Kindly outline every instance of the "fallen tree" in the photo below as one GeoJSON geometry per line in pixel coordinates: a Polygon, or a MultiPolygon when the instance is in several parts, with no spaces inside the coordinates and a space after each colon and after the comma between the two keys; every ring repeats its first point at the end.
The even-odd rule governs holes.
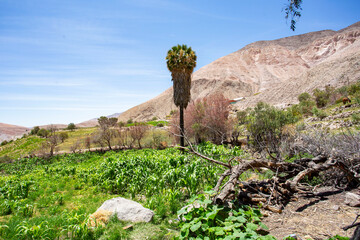
{"type": "Polygon", "coordinates": [[[188,151],[214,164],[220,165],[225,168],[213,190],[217,193],[213,198],[213,202],[217,204],[226,204],[231,201],[235,200],[241,204],[256,205],[260,203],[264,208],[274,212],[280,212],[290,200],[295,198],[294,194],[300,192],[308,191],[314,188],[300,182],[306,177],[316,176],[322,173],[326,176],[328,184],[346,189],[354,188],[360,185],[360,134],[355,135],[350,132],[336,135],[331,135],[317,131],[315,134],[309,133],[297,136],[291,144],[292,151],[311,154],[315,157],[298,158],[292,162],[287,162],[282,159],[276,158],[267,151],[269,157],[257,159],[243,159],[239,157],[232,157],[226,162],[219,161],[202,154],[188,141],[189,146],[188,151]],[[275,173],[275,176],[270,179],[264,180],[253,180],[248,182],[244,182],[239,180],[240,175],[250,169],[256,171],[263,171],[267,169],[275,173]]]}

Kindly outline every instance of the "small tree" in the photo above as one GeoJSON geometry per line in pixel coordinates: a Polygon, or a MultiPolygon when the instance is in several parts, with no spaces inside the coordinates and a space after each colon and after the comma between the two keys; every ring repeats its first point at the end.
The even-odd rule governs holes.
{"type": "Polygon", "coordinates": [[[148,126],[143,124],[138,123],[133,126],[130,127],[130,137],[132,138],[132,142],[131,145],[135,142],[137,142],[140,149],[141,147],[142,149],[141,142],[141,141],[144,137],[148,129],[148,126]]]}
{"type": "Polygon", "coordinates": [[[43,128],[41,129],[37,132],[37,135],[41,137],[46,138],[50,135],[49,131],[43,128]]]}
{"type": "Polygon", "coordinates": [[[104,116],[100,116],[102,117],[98,118],[98,123],[101,129],[106,129],[111,127],[115,127],[117,123],[118,118],[108,118],[104,116]]]}
{"type": "Polygon", "coordinates": [[[30,134],[33,135],[37,135],[38,131],[39,133],[40,127],[38,126],[36,126],[32,129],[31,130],[30,134]]]}
{"type": "Polygon", "coordinates": [[[58,134],[60,135],[59,136],[61,143],[64,143],[65,140],[69,138],[69,136],[66,132],[62,132],[58,134]]]}
{"type": "Polygon", "coordinates": [[[259,102],[256,106],[250,113],[248,118],[247,129],[250,135],[254,149],[260,152],[265,150],[269,153],[275,153],[280,160],[280,145],[284,137],[283,131],[283,127],[288,124],[295,123],[298,119],[293,116],[291,112],[281,110],[269,105],[262,102],[259,102]]]}
{"type": "Polygon", "coordinates": [[[117,118],[108,118],[104,116],[101,116],[98,120],[98,121],[100,128],[97,135],[98,135],[98,139],[100,142],[104,142],[109,148],[111,151],[112,149],[112,140],[116,135],[116,131],[114,128],[117,124],[117,118]]]}
{"type": "Polygon", "coordinates": [[[50,156],[53,156],[56,146],[60,143],[61,139],[60,141],[60,136],[56,134],[53,134],[55,135],[51,135],[48,139],[47,142],[50,149],[50,156]]]}
{"type": "Polygon", "coordinates": [[[75,152],[81,147],[81,143],[78,139],[77,141],[73,143],[70,147],[70,149],[73,153],[77,153],[75,152]]]}
{"type": "Polygon", "coordinates": [[[69,123],[67,127],[68,130],[73,131],[76,129],[76,125],[73,123],[69,123]]]}
{"type": "Polygon", "coordinates": [[[91,147],[91,138],[88,136],[87,136],[84,141],[84,144],[86,148],[90,151],[91,147]]]}
{"type": "Polygon", "coordinates": [[[124,148],[127,147],[128,143],[129,133],[129,128],[119,127],[118,132],[118,145],[124,147],[124,148]]]}
{"type": "Polygon", "coordinates": [[[50,126],[49,124],[48,130],[50,135],[53,135],[57,130],[58,132],[58,129],[55,125],[51,124],[50,126]]]}
{"type": "MultiPolygon", "coordinates": [[[[227,139],[228,135],[231,131],[232,127],[231,122],[233,121],[229,121],[229,114],[230,106],[227,99],[221,94],[215,94],[208,97],[191,102],[185,112],[185,132],[187,136],[193,138],[197,144],[204,141],[211,141],[217,144],[221,144],[227,139]]],[[[172,127],[174,132],[179,134],[178,123],[176,114],[172,120],[172,127]]]]}

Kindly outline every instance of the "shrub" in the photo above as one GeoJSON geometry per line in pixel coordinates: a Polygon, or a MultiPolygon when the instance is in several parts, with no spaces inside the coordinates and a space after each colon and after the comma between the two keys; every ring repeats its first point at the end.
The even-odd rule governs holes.
{"type": "Polygon", "coordinates": [[[360,81],[356,82],[358,83],[352,84],[349,86],[348,85],[348,90],[349,94],[353,95],[360,92],[360,81]]]}
{"type": "Polygon", "coordinates": [[[323,119],[327,117],[328,116],[325,111],[319,109],[314,106],[312,110],[313,115],[314,115],[322,120],[323,119]]]}
{"type": "Polygon", "coordinates": [[[64,132],[60,132],[62,133],[59,133],[59,137],[62,143],[67,139],[69,138],[69,137],[68,133],[64,132]]]}
{"type": "Polygon", "coordinates": [[[132,124],[133,122],[132,118],[131,120],[130,118],[127,122],[127,124],[132,124]]]}
{"type": "Polygon", "coordinates": [[[324,90],[319,90],[317,87],[313,92],[315,99],[317,107],[321,108],[326,106],[328,104],[330,95],[324,90]]]}
{"type": "Polygon", "coordinates": [[[47,138],[49,136],[50,132],[47,130],[43,128],[41,129],[37,132],[37,134],[38,136],[47,138]]]}
{"type": "Polygon", "coordinates": [[[67,127],[67,129],[72,131],[76,129],[76,125],[73,123],[69,123],[67,127]]]}
{"type": "Polygon", "coordinates": [[[298,121],[297,117],[293,116],[291,112],[278,109],[262,102],[259,102],[256,106],[250,113],[248,118],[248,122],[246,126],[251,138],[252,142],[251,146],[256,150],[260,152],[267,149],[269,152],[279,154],[279,150],[280,144],[284,137],[282,130],[285,125],[294,123],[298,121]]]}
{"type": "Polygon", "coordinates": [[[5,140],[1,142],[0,146],[4,146],[4,145],[8,144],[8,141],[5,140]]]}
{"type": "Polygon", "coordinates": [[[359,124],[360,122],[360,113],[356,114],[354,114],[356,113],[352,114],[351,119],[352,117],[352,122],[355,124],[359,124]]]}
{"type": "Polygon", "coordinates": [[[157,127],[164,127],[164,124],[163,123],[159,123],[158,122],[157,127]]]}
{"type": "MultiPolygon", "coordinates": [[[[230,106],[227,99],[221,94],[215,94],[208,97],[191,102],[188,106],[185,112],[185,132],[186,136],[194,139],[196,143],[207,141],[211,141],[216,144],[220,144],[227,139],[228,134],[232,127],[229,120],[228,115],[229,117],[230,106]]],[[[172,126],[178,126],[178,117],[174,115],[172,122],[172,126]]],[[[176,127],[172,127],[174,132],[180,132],[176,127]]]]}
{"type": "Polygon", "coordinates": [[[348,86],[343,86],[337,89],[338,94],[339,93],[343,96],[347,96],[348,94],[348,86]]]}
{"type": "Polygon", "coordinates": [[[130,137],[132,138],[132,142],[131,145],[135,142],[137,142],[139,148],[142,148],[141,143],[141,141],[144,137],[149,127],[143,124],[138,123],[133,126],[130,127],[130,137]]]}
{"type": "Polygon", "coordinates": [[[237,114],[237,119],[240,125],[241,124],[245,124],[246,122],[246,118],[249,112],[249,109],[245,109],[247,110],[238,111],[237,114]]]}
{"type": "Polygon", "coordinates": [[[303,93],[301,93],[298,97],[299,102],[307,101],[311,99],[311,95],[309,93],[305,92],[303,93]]]}
{"type": "Polygon", "coordinates": [[[31,131],[30,134],[33,135],[37,135],[38,131],[39,133],[40,127],[39,126],[35,126],[31,131]]]}
{"type": "Polygon", "coordinates": [[[308,116],[312,114],[311,109],[312,111],[312,108],[317,104],[314,101],[310,100],[305,100],[307,101],[302,101],[299,105],[299,109],[301,113],[302,114],[306,116],[308,116]]]}

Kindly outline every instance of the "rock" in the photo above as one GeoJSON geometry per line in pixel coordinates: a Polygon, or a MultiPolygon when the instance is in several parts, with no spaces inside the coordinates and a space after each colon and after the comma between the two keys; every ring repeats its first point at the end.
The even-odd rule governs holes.
{"type": "Polygon", "coordinates": [[[346,204],[353,207],[360,207],[360,195],[354,193],[348,192],[347,194],[346,192],[345,199],[346,197],[345,201],[345,205],[346,204]]]}
{"type": "Polygon", "coordinates": [[[122,221],[141,222],[150,222],[154,214],[152,210],[145,208],[140,204],[134,201],[119,197],[118,198],[114,198],[106,201],[100,206],[96,212],[100,211],[101,210],[106,210],[116,214],[117,218],[122,221]]]}
{"type": "Polygon", "coordinates": [[[111,217],[114,213],[110,211],[104,210],[97,210],[97,211],[89,216],[88,225],[92,227],[96,227],[99,225],[105,226],[105,224],[109,221],[111,217]]]}
{"type": "Polygon", "coordinates": [[[335,204],[332,208],[334,209],[332,210],[338,211],[340,208],[340,206],[336,205],[335,204]]]}
{"type": "Polygon", "coordinates": [[[295,234],[291,234],[284,239],[289,238],[290,238],[294,240],[300,240],[302,239],[295,234]]]}

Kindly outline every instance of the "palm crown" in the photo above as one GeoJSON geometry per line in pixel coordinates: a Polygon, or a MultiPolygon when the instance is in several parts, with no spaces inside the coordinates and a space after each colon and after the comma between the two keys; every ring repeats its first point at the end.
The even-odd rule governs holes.
{"type": "Polygon", "coordinates": [[[171,48],[168,52],[166,57],[168,70],[172,73],[173,88],[174,94],[173,93],[174,102],[176,106],[186,108],[190,101],[191,75],[193,71],[196,66],[196,55],[194,51],[189,46],[189,48],[185,45],[178,45],[171,48]]]}

